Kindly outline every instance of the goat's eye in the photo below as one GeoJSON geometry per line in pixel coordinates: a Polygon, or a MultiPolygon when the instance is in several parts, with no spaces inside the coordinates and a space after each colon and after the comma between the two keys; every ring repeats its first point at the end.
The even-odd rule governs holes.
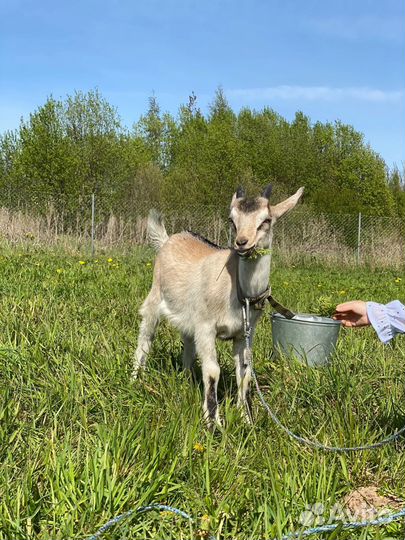
{"type": "Polygon", "coordinates": [[[268,228],[271,223],[271,219],[269,218],[267,219],[266,219],[262,222],[258,228],[260,231],[260,229],[264,229],[268,228]]]}
{"type": "Polygon", "coordinates": [[[236,227],[234,222],[232,218],[228,218],[230,219],[228,221],[231,226],[232,226],[233,230],[236,230],[236,227]]]}

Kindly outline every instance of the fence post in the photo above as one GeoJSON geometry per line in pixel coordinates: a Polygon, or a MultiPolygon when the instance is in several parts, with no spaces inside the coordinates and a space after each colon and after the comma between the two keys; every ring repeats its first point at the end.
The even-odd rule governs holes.
{"type": "Polygon", "coordinates": [[[361,244],[361,232],[362,216],[361,212],[359,212],[358,217],[358,226],[357,245],[357,264],[360,264],[361,244]]]}
{"type": "Polygon", "coordinates": [[[91,198],[91,256],[94,257],[95,253],[95,195],[96,194],[92,193],[91,198]]]}

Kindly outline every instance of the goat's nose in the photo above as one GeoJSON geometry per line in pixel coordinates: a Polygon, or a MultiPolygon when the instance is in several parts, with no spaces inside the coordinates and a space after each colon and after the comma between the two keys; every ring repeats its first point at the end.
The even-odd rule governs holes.
{"type": "Polygon", "coordinates": [[[241,238],[237,238],[235,241],[238,247],[242,247],[246,245],[248,243],[248,239],[244,237],[239,237],[241,238]]]}

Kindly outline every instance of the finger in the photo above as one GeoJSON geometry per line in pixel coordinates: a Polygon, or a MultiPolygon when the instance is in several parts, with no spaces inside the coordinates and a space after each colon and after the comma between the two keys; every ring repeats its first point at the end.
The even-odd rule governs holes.
{"type": "Polygon", "coordinates": [[[337,305],[335,309],[336,311],[337,312],[343,312],[352,311],[353,307],[353,304],[356,302],[354,301],[351,301],[347,302],[337,305]]]}
{"type": "Polygon", "coordinates": [[[355,317],[356,316],[358,316],[352,312],[346,312],[336,313],[336,311],[333,315],[333,318],[339,320],[347,319],[351,319],[355,317]]]}
{"type": "Polygon", "coordinates": [[[345,319],[347,320],[341,320],[343,326],[349,328],[357,326],[355,325],[357,324],[353,321],[349,320],[345,319]]]}
{"type": "Polygon", "coordinates": [[[350,320],[346,317],[333,315],[333,317],[332,318],[337,321],[342,322],[344,325],[350,320]]]}

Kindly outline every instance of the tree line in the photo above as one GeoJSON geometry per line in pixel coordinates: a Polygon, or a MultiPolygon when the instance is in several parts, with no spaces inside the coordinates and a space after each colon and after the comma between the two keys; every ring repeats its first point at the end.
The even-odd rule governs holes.
{"type": "Polygon", "coordinates": [[[239,183],[254,195],[259,187],[273,182],[275,198],[280,199],[302,185],[306,188],[305,203],[316,212],[337,213],[361,213],[371,215],[392,216],[405,214],[405,194],[402,173],[396,168],[389,170],[384,161],[364,140],[364,136],[351,126],[338,121],[331,123],[312,122],[303,112],[297,112],[290,122],[268,106],[258,111],[245,107],[236,114],[229,105],[223,91],[218,89],[206,115],[201,112],[195,95],[191,94],[186,104],[180,106],[177,116],[162,112],[155,97],[150,98],[147,110],[130,129],[124,127],[116,110],[96,89],[87,93],[78,92],[62,101],[50,98],[26,119],[22,119],[18,129],[0,135],[0,204],[12,208],[24,207],[41,211],[50,204],[60,211],[74,212],[87,203],[93,192],[109,211],[146,213],[151,206],[175,209],[205,205],[225,208],[239,183]]]}

